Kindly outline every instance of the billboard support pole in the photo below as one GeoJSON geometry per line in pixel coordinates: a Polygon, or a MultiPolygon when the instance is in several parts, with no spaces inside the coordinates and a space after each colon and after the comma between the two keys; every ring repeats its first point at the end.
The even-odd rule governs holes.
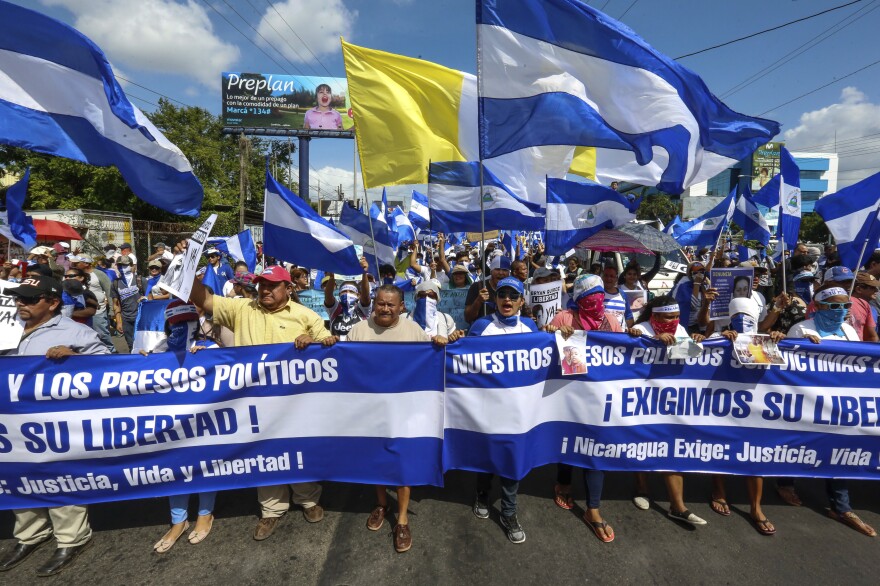
{"type": "Polygon", "coordinates": [[[299,193],[301,198],[308,202],[310,200],[309,195],[309,148],[310,138],[305,136],[298,137],[299,143],[299,193]]]}
{"type": "Polygon", "coordinates": [[[247,176],[249,156],[249,141],[246,137],[243,130],[240,135],[239,143],[240,151],[240,189],[239,212],[239,232],[244,231],[245,205],[247,186],[247,176]]]}
{"type": "Polygon", "coordinates": [[[292,191],[292,144],[291,137],[287,136],[288,148],[287,156],[288,160],[288,174],[287,181],[288,189],[292,191]]]}

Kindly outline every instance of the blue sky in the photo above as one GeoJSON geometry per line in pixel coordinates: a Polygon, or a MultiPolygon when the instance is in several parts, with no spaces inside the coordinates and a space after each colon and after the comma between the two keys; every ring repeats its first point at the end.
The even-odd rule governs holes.
{"type": "MultiPolygon", "coordinates": [[[[123,84],[135,104],[149,112],[160,94],[219,113],[221,71],[345,76],[338,36],[364,46],[425,59],[468,72],[476,72],[474,0],[148,0],[11,0],[15,4],[35,8],[76,27],[101,46],[120,75],[150,89],[123,84]]],[[[736,111],[778,120],[784,128],[781,137],[794,149],[832,151],[836,137],[841,160],[841,187],[880,170],[880,63],[782,107],[775,107],[880,59],[880,46],[875,41],[880,25],[880,0],[863,0],[851,6],[722,48],[679,60],[702,76],[710,89],[736,111]],[[839,31],[770,73],[760,72],[806,43],[815,43],[839,28],[839,31]],[[727,93],[752,76],[756,80],[733,94],[727,93]]],[[[661,52],[676,57],[846,3],[852,0],[590,0],[590,4],[623,21],[661,52]]],[[[353,140],[322,139],[311,141],[312,186],[320,178],[322,186],[352,190],[353,140]]]]}

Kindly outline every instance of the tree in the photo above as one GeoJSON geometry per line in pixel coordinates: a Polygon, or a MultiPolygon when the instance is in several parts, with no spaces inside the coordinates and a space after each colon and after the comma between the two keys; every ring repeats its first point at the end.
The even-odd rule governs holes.
{"type": "Polygon", "coordinates": [[[677,204],[673,202],[669,195],[662,193],[657,193],[644,197],[637,211],[637,218],[641,220],[659,220],[665,224],[669,224],[679,212],[679,208],[677,204]]]}
{"type": "Polygon", "coordinates": [[[830,233],[823,219],[817,213],[808,213],[802,215],[799,237],[800,241],[813,243],[828,242],[830,233]]]}

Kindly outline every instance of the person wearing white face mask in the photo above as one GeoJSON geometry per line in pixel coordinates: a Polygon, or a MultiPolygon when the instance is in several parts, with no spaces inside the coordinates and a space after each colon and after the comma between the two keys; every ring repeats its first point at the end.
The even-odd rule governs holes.
{"type": "Polygon", "coordinates": [[[133,347],[135,324],[139,302],[143,295],[143,284],[139,276],[133,272],[131,259],[126,255],[118,257],[117,266],[121,277],[111,284],[111,291],[113,299],[116,325],[117,331],[122,332],[129,348],[133,347]]]}
{"type": "Polygon", "coordinates": [[[420,325],[429,336],[441,336],[447,338],[449,342],[453,342],[465,335],[464,331],[457,328],[456,324],[451,315],[439,311],[437,306],[440,299],[440,286],[437,281],[430,279],[418,285],[415,291],[415,307],[413,311],[405,316],[420,325]]]}

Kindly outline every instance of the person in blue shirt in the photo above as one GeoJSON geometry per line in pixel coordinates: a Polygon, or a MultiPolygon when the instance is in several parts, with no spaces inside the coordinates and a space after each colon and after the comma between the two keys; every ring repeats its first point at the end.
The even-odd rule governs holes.
{"type": "MultiPolygon", "coordinates": [[[[479,318],[472,324],[468,336],[489,336],[537,332],[538,328],[532,319],[520,317],[520,311],[524,304],[524,287],[521,281],[513,277],[506,277],[498,281],[495,291],[495,310],[492,314],[479,318]]],[[[521,543],[525,541],[526,535],[517,518],[517,494],[519,486],[519,480],[500,477],[502,493],[501,506],[501,524],[505,528],[509,540],[514,543],[521,543]]],[[[492,473],[479,473],[473,512],[478,518],[485,519],[489,517],[488,495],[493,477],[492,473]]]]}
{"type": "Polygon", "coordinates": [[[148,263],[149,277],[145,284],[145,296],[149,297],[154,286],[158,283],[162,276],[162,263],[158,260],[153,260],[148,263]]]}

